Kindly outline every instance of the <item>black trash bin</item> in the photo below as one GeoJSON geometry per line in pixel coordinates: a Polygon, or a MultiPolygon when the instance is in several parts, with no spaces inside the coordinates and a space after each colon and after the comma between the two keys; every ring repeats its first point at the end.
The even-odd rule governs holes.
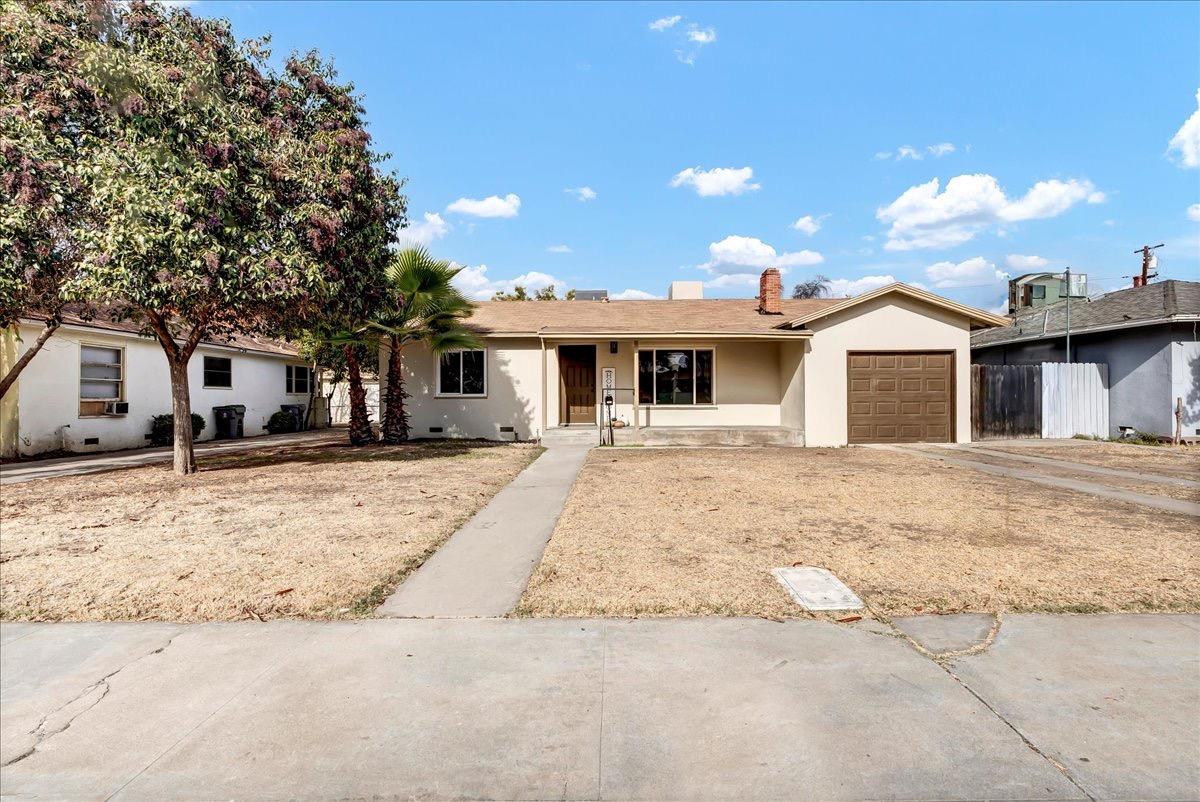
{"type": "Polygon", "coordinates": [[[244,437],[244,427],[245,405],[225,405],[213,407],[215,422],[215,439],[237,439],[244,437]]]}
{"type": "Polygon", "coordinates": [[[292,432],[298,432],[303,431],[305,418],[305,405],[301,404],[282,404],[280,407],[282,411],[291,413],[293,420],[293,425],[292,432]]]}

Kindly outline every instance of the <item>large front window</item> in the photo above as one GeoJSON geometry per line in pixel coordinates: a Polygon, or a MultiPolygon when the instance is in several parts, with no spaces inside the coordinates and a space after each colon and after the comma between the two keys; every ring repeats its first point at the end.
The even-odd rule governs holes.
{"type": "Polygon", "coordinates": [[[465,350],[445,353],[441,355],[439,362],[438,381],[437,391],[439,395],[458,396],[484,396],[486,392],[485,350],[465,350]]]}
{"type": "Polygon", "coordinates": [[[714,352],[710,349],[656,349],[638,351],[638,392],[640,404],[655,405],[713,405],[713,376],[714,352]]]}

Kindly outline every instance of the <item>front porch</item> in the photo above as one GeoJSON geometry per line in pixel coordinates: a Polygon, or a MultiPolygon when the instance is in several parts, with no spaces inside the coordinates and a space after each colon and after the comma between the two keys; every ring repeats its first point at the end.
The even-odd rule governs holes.
{"type": "MultiPolygon", "coordinates": [[[[781,426],[732,425],[728,426],[645,426],[636,432],[632,426],[613,427],[615,446],[647,446],[710,447],[763,446],[789,447],[804,446],[803,433],[799,430],[781,426]]],[[[568,427],[555,427],[546,431],[542,438],[543,445],[560,445],[570,443],[601,444],[600,428],[596,426],[573,425],[568,427]]]]}

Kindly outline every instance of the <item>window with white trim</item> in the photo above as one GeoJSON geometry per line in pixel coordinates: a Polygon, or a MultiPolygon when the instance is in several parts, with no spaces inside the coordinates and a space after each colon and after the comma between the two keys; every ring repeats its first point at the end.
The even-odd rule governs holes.
{"type": "Polygon", "coordinates": [[[638,351],[638,404],[667,406],[710,405],[714,404],[714,349],[655,349],[638,351]]]}
{"type": "Polygon", "coordinates": [[[312,381],[312,371],[309,366],[301,365],[289,365],[286,366],[285,392],[288,394],[300,394],[309,395],[312,381]]]}
{"type": "Polygon", "coordinates": [[[486,395],[486,351],[481,349],[444,352],[439,359],[437,379],[437,394],[442,396],[481,397],[486,395]]]}
{"type": "Polygon", "coordinates": [[[120,347],[110,347],[81,344],[80,383],[80,400],[84,402],[107,401],[118,401],[124,399],[124,349],[120,347]]]}

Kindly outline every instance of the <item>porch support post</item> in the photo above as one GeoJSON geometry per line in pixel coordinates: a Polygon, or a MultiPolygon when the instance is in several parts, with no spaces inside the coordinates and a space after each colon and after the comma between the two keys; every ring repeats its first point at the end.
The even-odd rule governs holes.
{"type": "Polygon", "coordinates": [[[632,351],[633,355],[633,416],[634,442],[640,444],[642,440],[641,434],[639,400],[640,393],[639,387],[638,353],[639,343],[638,339],[634,339],[632,351]]]}
{"type": "Polygon", "coordinates": [[[540,336],[541,355],[541,436],[544,436],[547,430],[548,420],[547,400],[548,396],[547,392],[548,382],[547,376],[548,372],[547,354],[545,338],[540,336]]]}

